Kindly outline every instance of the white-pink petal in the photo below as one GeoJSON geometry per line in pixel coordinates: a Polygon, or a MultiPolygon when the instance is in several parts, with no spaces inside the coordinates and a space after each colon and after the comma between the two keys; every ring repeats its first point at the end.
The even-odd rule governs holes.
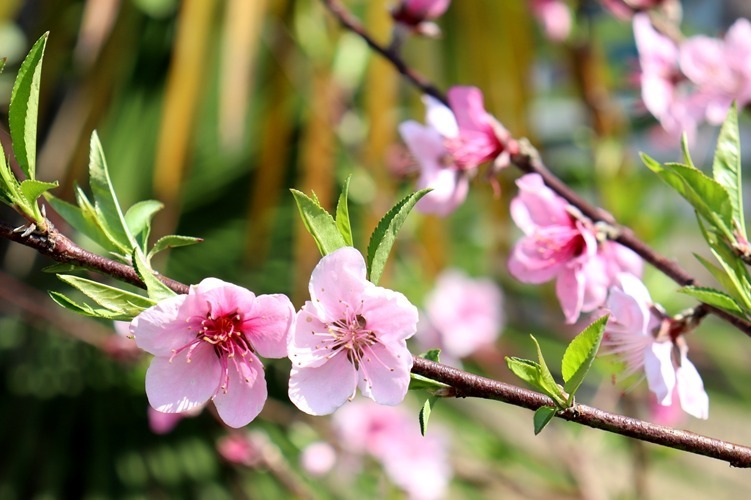
{"type": "Polygon", "coordinates": [[[673,390],[676,384],[676,373],[673,365],[672,358],[673,344],[670,342],[653,342],[645,351],[645,360],[644,367],[649,388],[656,396],[659,404],[668,405],[671,403],[673,390]]]}
{"type": "Polygon", "coordinates": [[[397,344],[393,350],[380,343],[375,344],[366,350],[358,370],[359,376],[358,386],[362,394],[380,404],[395,406],[403,401],[408,389],[410,378],[409,374],[414,360],[407,350],[406,345],[403,341],[397,344]]]}
{"type": "Polygon", "coordinates": [[[229,367],[229,378],[226,392],[220,388],[213,400],[220,418],[229,426],[235,428],[243,427],[252,421],[260,412],[267,398],[267,389],[263,367],[259,360],[252,354],[248,354],[245,359],[236,360],[231,358],[227,360],[229,367]]]}
{"type": "Polygon", "coordinates": [[[146,373],[146,392],[151,406],[157,410],[166,413],[179,413],[191,410],[204,404],[212,397],[217,390],[220,382],[221,368],[212,346],[206,343],[200,343],[190,354],[190,362],[187,358],[188,353],[187,349],[178,354],[172,359],[158,356],[153,359],[146,373]]]}
{"type": "Polygon", "coordinates": [[[323,257],[313,270],[309,285],[309,289],[313,305],[318,311],[319,319],[326,321],[335,321],[345,317],[347,311],[357,310],[360,305],[360,299],[365,288],[373,285],[365,280],[366,276],[366,265],[361,253],[352,247],[344,247],[323,257]]]}
{"type": "Polygon", "coordinates": [[[459,136],[459,127],[454,114],[451,109],[433,97],[425,94],[423,101],[426,107],[426,123],[429,129],[433,130],[443,137],[452,138],[459,136]]]}
{"type": "Polygon", "coordinates": [[[290,331],[295,314],[294,307],[287,296],[280,294],[256,296],[252,310],[244,313],[243,330],[257,352],[262,356],[268,358],[281,358],[287,356],[287,348],[290,331]]]}
{"type": "Polygon", "coordinates": [[[162,301],[143,312],[133,319],[130,325],[130,330],[138,347],[156,356],[171,356],[173,350],[183,346],[195,338],[195,332],[190,330],[184,319],[178,319],[178,315],[187,297],[186,295],[179,295],[162,301]]]}
{"type": "Polygon", "coordinates": [[[699,419],[708,419],[709,400],[700,375],[693,364],[688,359],[686,355],[688,349],[684,346],[681,350],[681,364],[676,371],[677,387],[678,395],[681,407],[685,412],[699,419]]]}
{"type": "Polygon", "coordinates": [[[379,342],[389,344],[405,340],[413,336],[416,332],[416,327],[419,317],[418,310],[403,294],[389,289],[374,286],[366,289],[362,294],[363,301],[361,313],[366,320],[365,330],[370,330],[377,333],[379,342]]]}
{"type": "Polygon", "coordinates": [[[343,353],[330,359],[324,364],[314,368],[292,366],[289,383],[289,398],[301,411],[313,415],[324,415],[332,413],[354,395],[358,380],[358,376],[351,363],[343,353]]]}

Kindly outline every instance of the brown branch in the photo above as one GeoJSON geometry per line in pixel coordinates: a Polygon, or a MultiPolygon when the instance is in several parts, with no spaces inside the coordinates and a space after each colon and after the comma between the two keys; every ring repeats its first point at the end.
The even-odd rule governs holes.
{"type": "MultiPolygon", "coordinates": [[[[25,236],[7,224],[0,222],[0,237],[16,242],[35,249],[40,253],[60,263],[78,266],[106,275],[142,288],[146,287],[133,267],[103,257],[83,249],[56,229],[48,222],[49,230],[45,233],[35,233],[25,236]]],[[[159,276],[160,280],[171,289],[177,293],[188,293],[188,286],[164,276],[159,276]]]]}
{"type": "MultiPolygon", "coordinates": [[[[735,467],[751,467],[751,448],[721,440],[711,438],[687,431],[679,430],[604,411],[583,405],[576,405],[557,414],[558,418],[644,441],[724,461],[735,467]]],[[[412,372],[446,384],[453,388],[455,397],[473,397],[500,401],[533,410],[543,406],[555,406],[551,399],[539,393],[475,375],[421,358],[415,356],[412,372]]]]}
{"type": "MultiPolygon", "coordinates": [[[[746,447],[706,437],[689,432],[677,430],[614,414],[582,405],[558,413],[559,418],[630,437],[726,461],[735,467],[751,467],[751,448],[746,447]]],[[[542,394],[489,379],[416,357],[412,372],[446,384],[453,388],[453,397],[474,397],[499,401],[533,410],[543,406],[553,406],[552,400],[542,394]]],[[[34,233],[25,237],[6,224],[0,223],[0,236],[32,248],[57,262],[79,266],[144,288],[144,284],[132,267],[92,253],[81,248],[50,225],[49,232],[45,235],[34,233]]],[[[165,277],[159,278],[177,293],[187,293],[188,286],[165,277]]]]}
{"type": "MultiPolygon", "coordinates": [[[[577,194],[545,167],[534,147],[527,140],[520,140],[521,151],[511,157],[511,163],[523,172],[540,174],[547,186],[575,207],[583,214],[595,222],[604,222],[613,227],[618,235],[614,240],[631,249],[653,266],[682,286],[696,284],[695,280],[674,261],[663,256],[636,237],[630,229],[619,225],[613,216],[604,210],[589,203],[577,194]]],[[[337,0],[320,0],[329,9],[343,26],[360,37],[376,52],[386,59],[419,90],[436,98],[447,104],[444,94],[424,77],[409,67],[405,61],[396,53],[377,43],[343,5],[337,0]]],[[[703,308],[726,321],[751,338],[751,322],[727,312],[707,304],[701,304],[703,308]]]]}

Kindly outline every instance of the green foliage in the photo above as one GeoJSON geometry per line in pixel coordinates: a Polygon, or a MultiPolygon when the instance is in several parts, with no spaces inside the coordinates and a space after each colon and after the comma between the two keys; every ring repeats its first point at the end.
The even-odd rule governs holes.
{"type": "Polygon", "coordinates": [[[429,189],[423,189],[407,196],[398,202],[379,222],[371,236],[368,248],[368,256],[367,261],[370,281],[377,284],[383,272],[388,257],[395,241],[398,232],[415,204],[426,194],[431,190],[429,189]]]}
{"type": "Polygon", "coordinates": [[[735,102],[729,110],[725,121],[722,127],[718,138],[717,145],[712,167],[714,179],[727,190],[732,210],[733,219],[742,235],[746,234],[743,209],[742,186],[741,157],[740,144],[737,115],[737,106],[735,102]]]}
{"type": "Polygon", "coordinates": [[[37,122],[39,94],[43,56],[49,33],[45,33],[33,46],[21,65],[12,91],[9,109],[9,124],[15,157],[21,169],[28,179],[35,179],[37,122]]]}
{"type": "Polygon", "coordinates": [[[347,246],[354,246],[348,207],[348,197],[351,174],[346,180],[338,201],[336,211],[336,225],[347,246]]]}
{"type": "MultiPolygon", "coordinates": [[[[154,300],[123,290],[80,277],[69,275],[59,275],[58,278],[77,289],[96,303],[104,308],[107,312],[105,316],[99,314],[98,317],[105,317],[109,319],[115,319],[130,320],[144,310],[156,304],[154,300]]],[[[68,304],[73,302],[68,298],[68,304]]],[[[88,311],[96,311],[93,308],[88,311]]],[[[86,307],[78,305],[79,308],[86,307]]]]}
{"type": "MultiPolygon", "coordinates": [[[[430,392],[449,387],[450,386],[415,373],[410,373],[410,377],[409,390],[426,390],[430,392]]],[[[419,356],[423,358],[437,363],[440,362],[440,349],[432,349],[419,356]]]]}
{"type": "Polygon", "coordinates": [[[433,406],[436,404],[439,398],[436,396],[429,396],[425,401],[419,412],[419,416],[420,430],[422,435],[425,436],[427,431],[428,422],[431,415],[433,406]]]}
{"type": "Polygon", "coordinates": [[[157,302],[173,297],[176,293],[159,280],[140,249],[136,247],[133,251],[132,256],[133,265],[136,272],[146,286],[149,298],[157,302]]]}
{"type": "MultiPolygon", "coordinates": [[[[324,256],[340,248],[347,246],[345,238],[340,231],[337,223],[334,219],[320,204],[316,197],[312,198],[297,190],[291,189],[301,217],[306,228],[313,237],[317,245],[320,252],[324,256]]],[[[349,226],[348,220],[346,225],[349,226]]]]}
{"type": "Polygon", "coordinates": [[[516,357],[506,357],[506,362],[510,370],[518,377],[553,400],[557,407],[543,406],[537,410],[534,416],[535,435],[539,433],[552,419],[558,410],[562,410],[573,406],[575,394],[589,371],[598,351],[604,332],[608,316],[603,316],[595,321],[574,338],[567,347],[562,360],[562,374],[565,384],[563,388],[556,383],[546,364],[538,342],[534,336],[530,335],[536,347],[538,362],[516,357]]]}
{"type": "Polygon", "coordinates": [[[574,395],[583,381],[589,371],[598,351],[608,319],[608,315],[605,315],[595,321],[577,335],[567,347],[562,360],[562,366],[561,371],[564,381],[564,391],[569,394],[568,405],[572,404],[574,395]]]}
{"type": "Polygon", "coordinates": [[[686,286],[678,290],[682,293],[689,295],[706,304],[711,305],[735,314],[742,314],[743,311],[734,298],[721,291],[710,288],[691,286],[686,286]]]}

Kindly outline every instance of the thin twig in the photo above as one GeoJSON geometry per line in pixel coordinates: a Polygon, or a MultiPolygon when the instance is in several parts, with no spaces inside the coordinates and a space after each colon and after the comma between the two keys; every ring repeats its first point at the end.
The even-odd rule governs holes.
{"type": "MultiPolygon", "coordinates": [[[[619,225],[613,216],[604,210],[589,203],[577,194],[545,167],[534,147],[527,140],[520,140],[521,149],[519,153],[511,156],[511,163],[523,172],[540,174],[546,185],[594,222],[604,222],[613,227],[618,236],[614,240],[632,250],[649,263],[682,286],[696,284],[695,280],[674,261],[663,256],[636,237],[630,229],[619,225]]],[[[321,0],[324,5],[337,19],[343,27],[361,37],[369,47],[389,61],[396,69],[401,74],[420,91],[434,97],[447,105],[447,101],[443,93],[426,78],[414,70],[396,53],[377,43],[347,9],[337,0],[321,0]]],[[[726,321],[751,338],[751,322],[727,312],[707,304],[701,304],[705,309],[726,321]]]]}
{"type": "MultiPolygon", "coordinates": [[[[697,454],[725,461],[736,467],[751,467],[751,448],[704,436],[687,431],[679,430],[616,414],[579,404],[558,413],[558,418],[648,442],[697,454]]],[[[454,397],[474,397],[500,401],[532,410],[536,410],[542,406],[555,406],[552,400],[543,394],[465,372],[415,356],[412,372],[449,385],[455,390],[454,397]]]]}

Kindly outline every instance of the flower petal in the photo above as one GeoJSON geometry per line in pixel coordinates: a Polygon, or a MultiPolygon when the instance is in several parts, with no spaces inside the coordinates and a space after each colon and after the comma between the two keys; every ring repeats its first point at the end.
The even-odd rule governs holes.
{"type": "Polygon", "coordinates": [[[673,344],[670,342],[653,342],[650,347],[645,350],[645,372],[649,388],[656,396],[659,404],[666,405],[671,404],[672,398],[672,393],[676,383],[676,376],[672,361],[672,356],[673,344]]]}
{"type": "Polygon", "coordinates": [[[288,356],[292,362],[293,366],[318,367],[328,360],[332,352],[328,348],[329,344],[333,339],[327,325],[317,317],[318,311],[311,302],[307,301],[297,315],[292,330],[288,347],[288,356]]]}
{"type": "Polygon", "coordinates": [[[281,358],[287,356],[287,347],[290,331],[295,314],[292,304],[287,296],[279,294],[261,295],[255,297],[252,311],[244,316],[243,328],[254,349],[262,356],[269,358],[281,358]]]}
{"type": "Polygon", "coordinates": [[[556,294],[566,319],[566,323],[571,324],[575,323],[581,312],[583,303],[584,291],[584,279],[579,269],[571,268],[565,268],[558,276],[556,280],[556,294]]]}
{"type": "Polygon", "coordinates": [[[395,343],[388,346],[378,343],[365,350],[359,369],[359,380],[358,385],[362,394],[380,404],[391,405],[396,405],[402,402],[408,389],[413,358],[407,349],[406,344],[403,340],[400,345],[395,343]]]}
{"type": "Polygon", "coordinates": [[[426,107],[426,122],[428,126],[436,131],[441,136],[449,138],[453,138],[459,135],[459,128],[454,114],[451,109],[433,97],[425,95],[423,101],[426,107]]]}
{"type": "Polygon", "coordinates": [[[166,413],[184,412],[202,405],[216,392],[220,380],[221,368],[212,347],[207,343],[200,343],[190,354],[190,360],[186,357],[190,351],[187,349],[176,355],[171,362],[169,357],[158,356],[153,359],[146,375],[146,391],[150,404],[154,409],[166,413]]]}
{"type": "Polygon", "coordinates": [[[348,361],[346,356],[342,354],[333,357],[321,366],[313,368],[300,368],[293,366],[290,374],[289,387],[289,396],[291,401],[302,411],[312,415],[324,415],[332,413],[354,395],[357,383],[357,374],[352,364],[348,361]]]}
{"type": "Polygon", "coordinates": [[[235,428],[243,427],[253,420],[260,412],[267,398],[267,390],[263,366],[254,354],[250,354],[243,359],[238,360],[232,359],[227,359],[229,379],[226,392],[220,389],[214,399],[214,403],[221,419],[229,426],[235,428]]]}
{"type": "Polygon", "coordinates": [[[681,408],[687,413],[699,419],[708,419],[708,414],[709,400],[700,375],[692,362],[689,361],[686,355],[688,349],[684,346],[681,350],[681,365],[676,371],[677,387],[681,408]]]}
{"type": "Polygon", "coordinates": [[[361,296],[365,288],[373,285],[366,281],[366,266],[363,258],[359,251],[352,247],[343,247],[323,257],[313,270],[309,285],[309,289],[313,305],[319,310],[318,318],[325,322],[337,321],[344,317],[346,312],[359,308],[361,296]]]}
{"type": "Polygon", "coordinates": [[[195,338],[195,331],[190,330],[184,319],[178,319],[178,315],[187,299],[187,295],[179,295],[162,301],[155,305],[141,312],[130,324],[130,330],[138,347],[156,356],[171,356],[174,350],[184,346],[195,338]]]}
{"type": "Polygon", "coordinates": [[[381,287],[374,286],[365,290],[363,294],[363,303],[361,311],[361,315],[365,318],[366,322],[364,329],[376,332],[380,342],[387,344],[405,340],[415,334],[419,315],[416,307],[401,293],[381,287]]]}

